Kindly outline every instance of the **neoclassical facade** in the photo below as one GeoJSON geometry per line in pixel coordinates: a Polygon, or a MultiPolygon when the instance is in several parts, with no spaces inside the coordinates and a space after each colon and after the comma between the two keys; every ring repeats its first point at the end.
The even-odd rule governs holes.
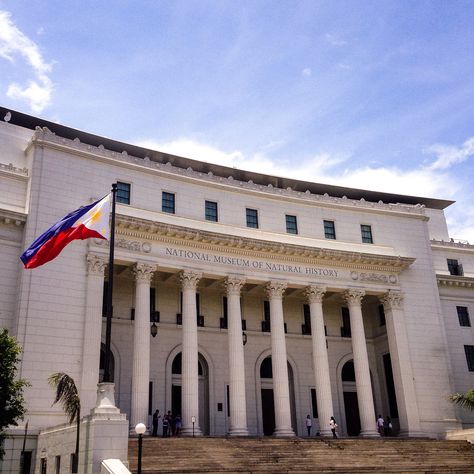
{"type": "Polygon", "coordinates": [[[104,355],[108,243],[100,240],[73,241],[57,259],[35,270],[24,271],[18,258],[25,246],[66,213],[106,194],[114,181],[118,186],[111,348],[116,403],[133,428],[140,421],[149,426],[154,409],[183,417],[182,435],[245,436],[249,435],[300,436],[306,434],[305,417],[311,415],[314,434],[329,435],[329,418],[334,415],[342,435],[377,437],[375,421],[378,414],[392,417],[395,432],[400,435],[441,437],[449,429],[474,426],[474,418],[446,401],[449,394],[474,387],[474,336],[469,315],[474,313],[474,246],[449,239],[443,210],[453,202],[338,187],[268,176],[196,161],[110,140],[12,111],[12,121],[0,123],[0,274],[2,283],[0,321],[18,340],[24,349],[20,374],[32,383],[26,392],[30,430],[39,430],[65,421],[60,409],[51,406],[53,394],[46,380],[52,372],[63,371],[73,376],[80,390],[84,414],[94,408],[104,355]]]}

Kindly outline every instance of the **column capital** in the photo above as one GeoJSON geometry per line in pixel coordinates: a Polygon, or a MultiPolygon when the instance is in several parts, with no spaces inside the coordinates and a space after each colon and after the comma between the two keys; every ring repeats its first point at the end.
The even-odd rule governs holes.
{"type": "Polygon", "coordinates": [[[90,275],[97,275],[104,276],[104,270],[108,262],[108,259],[104,257],[92,254],[87,254],[86,258],[87,266],[87,273],[90,275]]]}
{"type": "Polygon", "coordinates": [[[403,304],[403,300],[404,296],[402,292],[397,290],[390,290],[384,294],[380,298],[380,300],[383,304],[386,309],[392,309],[396,308],[397,309],[401,308],[403,304]]]}
{"type": "Polygon", "coordinates": [[[270,299],[282,299],[284,293],[287,287],[288,286],[286,282],[273,280],[274,281],[270,281],[265,285],[265,289],[267,294],[270,299]]]}
{"type": "Polygon", "coordinates": [[[317,285],[310,285],[305,288],[305,295],[309,303],[322,303],[325,294],[327,289],[325,286],[317,285]]]}
{"type": "Polygon", "coordinates": [[[189,270],[184,270],[180,272],[179,277],[182,289],[191,289],[196,290],[197,286],[198,283],[202,276],[202,273],[189,270]]]}
{"type": "Polygon", "coordinates": [[[137,282],[141,281],[142,282],[150,283],[154,273],[156,270],[156,265],[140,262],[138,262],[133,266],[132,271],[137,282]]]}
{"type": "Polygon", "coordinates": [[[348,289],[343,293],[343,297],[346,302],[349,306],[353,305],[357,306],[361,306],[362,300],[365,295],[365,290],[358,289],[356,288],[351,288],[353,289],[348,289]]]}
{"type": "Polygon", "coordinates": [[[229,276],[223,281],[223,285],[226,291],[227,295],[231,295],[231,294],[240,296],[241,289],[245,283],[246,282],[245,278],[234,276],[229,276]]]}

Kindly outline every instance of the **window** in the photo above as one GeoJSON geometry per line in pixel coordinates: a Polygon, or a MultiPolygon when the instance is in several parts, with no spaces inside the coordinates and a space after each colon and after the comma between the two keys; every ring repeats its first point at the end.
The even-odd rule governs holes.
{"type": "Polygon", "coordinates": [[[286,227],[287,233],[296,234],[298,233],[297,228],[297,220],[296,216],[290,215],[286,215],[286,227]]]}
{"type": "Polygon", "coordinates": [[[351,337],[351,332],[350,317],[349,308],[345,307],[342,307],[341,310],[342,325],[341,328],[341,337],[351,337]]]}
{"type": "Polygon", "coordinates": [[[56,474],[60,474],[61,466],[61,457],[62,456],[59,455],[55,456],[55,472],[56,474]]]}
{"type": "Polygon", "coordinates": [[[465,345],[464,347],[468,369],[469,371],[474,372],[474,346],[472,345],[465,345]]]}
{"type": "Polygon", "coordinates": [[[332,221],[324,220],[324,230],[325,238],[327,239],[331,239],[336,240],[335,225],[334,221],[332,221]]]}
{"type": "Polygon", "coordinates": [[[384,305],[382,304],[381,303],[378,307],[379,319],[379,324],[380,326],[384,326],[386,325],[386,321],[384,309],[384,305]]]}
{"type": "Polygon", "coordinates": [[[362,241],[364,243],[373,243],[373,240],[371,226],[369,225],[361,225],[361,229],[362,241]]]}
{"type": "Polygon", "coordinates": [[[313,418],[318,418],[318,411],[316,394],[316,390],[313,388],[311,388],[311,396],[312,408],[313,418]]]}
{"type": "Polygon", "coordinates": [[[470,327],[471,326],[470,321],[468,310],[468,308],[464,306],[456,306],[459,322],[460,326],[470,327]]]}
{"type": "Polygon", "coordinates": [[[165,212],[174,214],[175,212],[175,197],[174,193],[162,192],[162,211],[165,212]]]}
{"type": "Polygon", "coordinates": [[[461,264],[459,264],[458,260],[454,259],[447,259],[448,271],[449,269],[450,275],[464,276],[463,275],[463,269],[461,264]]]}
{"type": "Polygon", "coordinates": [[[206,199],[205,204],[205,219],[209,221],[217,222],[218,220],[218,215],[217,202],[207,201],[206,199]]]}
{"type": "Polygon", "coordinates": [[[128,183],[121,182],[117,182],[117,188],[116,201],[119,203],[126,204],[130,204],[130,193],[131,185],[128,183]]]}
{"type": "Polygon", "coordinates": [[[247,227],[255,228],[259,228],[258,221],[258,211],[254,209],[251,209],[247,208],[246,211],[246,217],[247,227]]]}

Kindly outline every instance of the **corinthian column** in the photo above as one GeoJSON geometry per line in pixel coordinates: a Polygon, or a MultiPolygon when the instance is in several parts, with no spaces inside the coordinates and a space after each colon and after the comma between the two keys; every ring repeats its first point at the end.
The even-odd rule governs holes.
{"type": "Polygon", "coordinates": [[[354,364],[359,411],[360,415],[361,429],[360,435],[364,437],[378,437],[379,435],[376,429],[376,422],[371,382],[366,342],[361,306],[361,302],[366,292],[358,289],[350,289],[345,292],[344,296],[349,308],[352,338],[352,346],[354,359],[354,364]]]}
{"type": "Polygon", "coordinates": [[[134,332],[132,386],[131,409],[130,421],[132,429],[140,422],[147,425],[148,413],[149,376],[150,366],[150,283],[157,266],[141,263],[136,263],[132,270],[135,276],[136,282],[135,311],[134,332]]]}
{"type": "Polygon", "coordinates": [[[390,290],[381,297],[385,312],[387,333],[397,402],[400,426],[400,434],[404,436],[420,436],[421,434],[418,407],[413,378],[413,373],[410,358],[410,354],[405,323],[405,317],[402,304],[403,300],[403,294],[399,291],[390,290]]]}
{"type": "Polygon", "coordinates": [[[312,337],[312,347],[315,382],[320,430],[321,436],[331,436],[331,431],[329,425],[330,416],[334,416],[331,390],[331,386],[329,366],[325,332],[323,310],[322,303],[326,288],[321,286],[311,285],[306,288],[306,295],[310,306],[310,310],[312,337]]]}
{"type": "Polygon", "coordinates": [[[87,258],[86,308],[84,327],[84,333],[82,359],[81,404],[84,415],[88,414],[91,409],[95,407],[95,403],[97,398],[97,385],[99,381],[100,356],[101,344],[102,316],[103,293],[104,281],[104,270],[108,259],[88,253],[87,258]]]}
{"type": "Polygon", "coordinates": [[[230,425],[229,434],[232,436],[248,436],[247,421],[245,383],[245,371],[241,316],[240,295],[241,289],[246,280],[234,277],[228,277],[224,283],[226,288],[228,309],[228,339],[229,361],[229,394],[230,416],[230,425]]]}
{"type": "Polygon", "coordinates": [[[198,374],[198,349],[197,326],[196,289],[202,274],[191,271],[184,271],[180,273],[180,278],[182,289],[182,414],[182,434],[185,436],[193,436],[193,428],[192,417],[195,417],[194,431],[194,435],[198,436],[202,435],[199,424],[199,397],[198,374]]]}
{"type": "Polygon", "coordinates": [[[271,336],[272,358],[273,385],[275,414],[275,430],[273,434],[278,437],[294,436],[294,432],[291,424],[291,410],[290,403],[286,345],[284,329],[284,321],[282,301],[284,292],[288,286],[285,282],[272,281],[266,285],[266,290],[269,298],[270,306],[271,336]]]}

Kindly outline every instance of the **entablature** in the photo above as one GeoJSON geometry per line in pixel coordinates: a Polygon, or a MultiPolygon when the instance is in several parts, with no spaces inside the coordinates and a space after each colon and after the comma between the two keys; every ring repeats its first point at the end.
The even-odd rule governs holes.
{"type": "Polygon", "coordinates": [[[454,275],[443,275],[437,274],[436,277],[439,286],[448,287],[474,288],[474,277],[469,277],[454,275]]]}

